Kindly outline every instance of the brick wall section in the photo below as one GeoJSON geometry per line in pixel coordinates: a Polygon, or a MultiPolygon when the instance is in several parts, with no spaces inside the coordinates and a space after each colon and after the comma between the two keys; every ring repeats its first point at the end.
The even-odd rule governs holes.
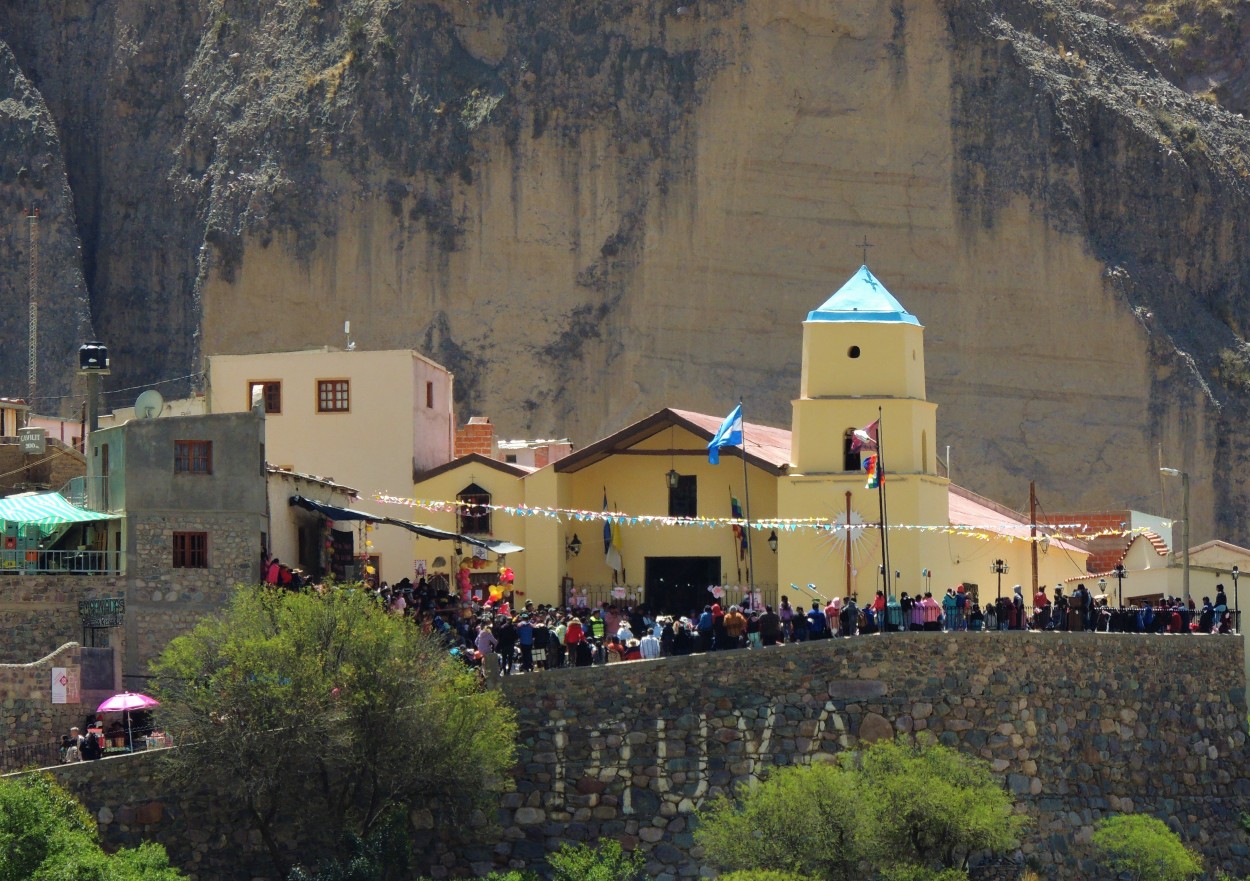
{"type": "MultiPolygon", "coordinates": [[[[468,844],[434,835],[429,813],[413,812],[418,872],[445,877],[503,867],[538,867],[559,843],[612,837],[647,854],[647,878],[668,881],[698,877],[703,866],[692,836],[693,811],[709,799],[776,766],[819,761],[878,737],[919,730],[989,761],[1034,823],[1021,847],[1049,879],[1102,877],[1092,866],[1088,843],[1094,822],[1117,811],[1159,815],[1204,853],[1209,871],[1221,866],[1237,877],[1250,871],[1250,850],[1237,820],[1250,794],[1242,641],[1235,638],[1026,633],[901,634],[512,677],[503,687],[520,720],[518,765],[500,811],[467,824],[468,844]]],[[[222,796],[168,791],[152,777],[151,757],[142,755],[56,771],[98,817],[107,842],[131,843],[148,834],[163,842],[193,879],[264,879],[267,871],[261,850],[222,796]],[[142,809],[151,823],[137,822],[142,809]]]]}
{"type": "Polygon", "coordinates": [[[488,457],[492,457],[494,450],[494,432],[493,425],[484,417],[475,417],[469,423],[456,429],[455,436],[455,458],[475,453],[488,457]]]}
{"type": "MultiPolygon", "coordinates": [[[[1057,513],[1047,516],[1039,516],[1038,522],[1052,524],[1082,524],[1081,533],[1093,534],[1107,530],[1120,532],[1126,529],[1131,517],[1129,511],[1102,511],[1096,512],[1057,513]]],[[[1084,540],[1091,552],[1087,562],[1087,571],[1095,574],[1108,572],[1121,560],[1130,538],[1122,533],[1084,540]]]]}

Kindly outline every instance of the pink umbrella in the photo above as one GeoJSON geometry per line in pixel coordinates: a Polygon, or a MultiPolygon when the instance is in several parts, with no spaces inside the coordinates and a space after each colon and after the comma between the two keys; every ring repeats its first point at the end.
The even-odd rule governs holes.
{"type": "Polygon", "coordinates": [[[133,751],[133,740],[129,714],[130,710],[143,709],[159,706],[159,702],[152,697],[139,693],[124,692],[109,698],[100,704],[97,709],[97,713],[123,711],[126,715],[128,740],[133,751]]]}

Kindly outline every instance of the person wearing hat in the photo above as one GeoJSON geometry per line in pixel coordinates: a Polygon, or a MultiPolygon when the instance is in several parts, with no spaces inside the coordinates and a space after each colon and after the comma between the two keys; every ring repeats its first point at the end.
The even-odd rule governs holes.
{"type": "Polygon", "coordinates": [[[641,660],[642,656],[640,646],[640,641],[636,638],[630,637],[624,644],[624,649],[622,657],[622,661],[632,661],[641,660]]]}

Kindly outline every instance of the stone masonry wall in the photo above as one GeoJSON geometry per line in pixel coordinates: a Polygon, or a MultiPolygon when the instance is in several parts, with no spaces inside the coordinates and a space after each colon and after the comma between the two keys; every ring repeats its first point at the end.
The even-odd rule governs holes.
{"type": "MultiPolygon", "coordinates": [[[[889,635],[518,676],[503,685],[520,721],[519,755],[511,786],[495,816],[476,816],[459,841],[433,831],[433,815],[416,810],[412,818],[422,870],[441,878],[508,866],[541,868],[546,853],[563,842],[615,838],[647,855],[647,877],[663,881],[698,877],[704,866],[692,835],[695,810],[710,798],[758,777],[774,766],[821,761],[877,738],[922,731],[990,762],[1032,821],[1018,856],[1032,861],[1049,880],[1100,876],[1091,866],[1088,839],[1097,820],[1116,812],[1145,812],[1161,817],[1205,855],[1208,871],[1222,866],[1236,876],[1250,872],[1250,851],[1237,819],[1250,805],[1250,764],[1246,757],[1246,703],[1241,640],[1210,637],[1035,633],[889,635]]],[[[264,878],[266,868],[260,848],[223,796],[169,791],[156,781],[150,756],[140,755],[55,771],[98,817],[110,843],[131,843],[147,835],[162,841],[195,881],[264,878]]]]}
{"type": "Polygon", "coordinates": [[[37,744],[47,746],[73,725],[81,725],[84,712],[90,709],[81,703],[52,705],[50,697],[52,667],[66,667],[72,676],[78,676],[80,668],[80,646],[70,642],[42,659],[26,664],[0,664],[0,731],[5,732],[0,746],[11,747],[37,744]]]}
{"type": "Polygon", "coordinates": [[[117,597],[125,594],[125,579],[118,576],[94,576],[29,574],[0,577],[0,663],[29,663],[52,652],[65,643],[81,639],[82,631],[77,602],[82,599],[117,597]]]}
{"type": "Polygon", "coordinates": [[[186,570],[172,569],[173,532],[204,532],[208,534],[208,568],[195,571],[202,578],[204,586],[230,587],[238,583],[255,583],[259,580],[260,536],[267,529],[264,517],[232,513],[177,512],[168,514],[131,515],[128,519],[134,545],[134,566],[128,572],[151,583],[140,590],[161,591],[163,583],[180,582],[180,591],[187,592],[182,575],[186,570]]]}
{"type": "Polygon", "coordinates": [[[522,723],[516,790],[505,796],[502,837],[459,852],[475,873],[489,866],[529,864],[561,841],[616,837],[648,853],[647,876],[661,881],[698,876],[702,864],[691,834],[693,811],[712,797],[756,778],[772,766],[819,761],[877,738],[922,731],[991,762],[1034,823],[1022,842],[1022,854],[1050,878],[1094,877],[1087,845],[1096,820],[1116,812],[1147,812],[1162,818],[1215,864],[1241,876],[1250,870],[1247,843],[1237,818],[1250,804],[1250,764],[1246,756],[1246,700],[1239,638],[1027,633],[906,634],[825,642],[511,678],[504,688],[522,723]]]}

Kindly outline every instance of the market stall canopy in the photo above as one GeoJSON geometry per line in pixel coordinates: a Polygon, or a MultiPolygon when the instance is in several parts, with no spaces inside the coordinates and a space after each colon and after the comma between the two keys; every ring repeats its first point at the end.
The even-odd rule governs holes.
{"type": "Polygon", "coordinates": [[[310,500],[298,495],[294,495],[289,498],[289,505],[296,506],[319,513],[335,521],[360,521],[398,526],[414,533],[419,536],[440,540],[456,541],[475,546],[500,555],[522,552],[524,547],[496,539],[483,539],[444,530],[395,518],[370,514],[366,512],[330,505],[310,500]]]}
{"type": "Polygon", "coordinates": [[[117,519],[120,515],[91,511],[76,507],[57,491],[37,493],[24,493],[0,499],[0,519],[6,522],[38,526],[44,528],[60,526],[65,524],[117,519]]]}

